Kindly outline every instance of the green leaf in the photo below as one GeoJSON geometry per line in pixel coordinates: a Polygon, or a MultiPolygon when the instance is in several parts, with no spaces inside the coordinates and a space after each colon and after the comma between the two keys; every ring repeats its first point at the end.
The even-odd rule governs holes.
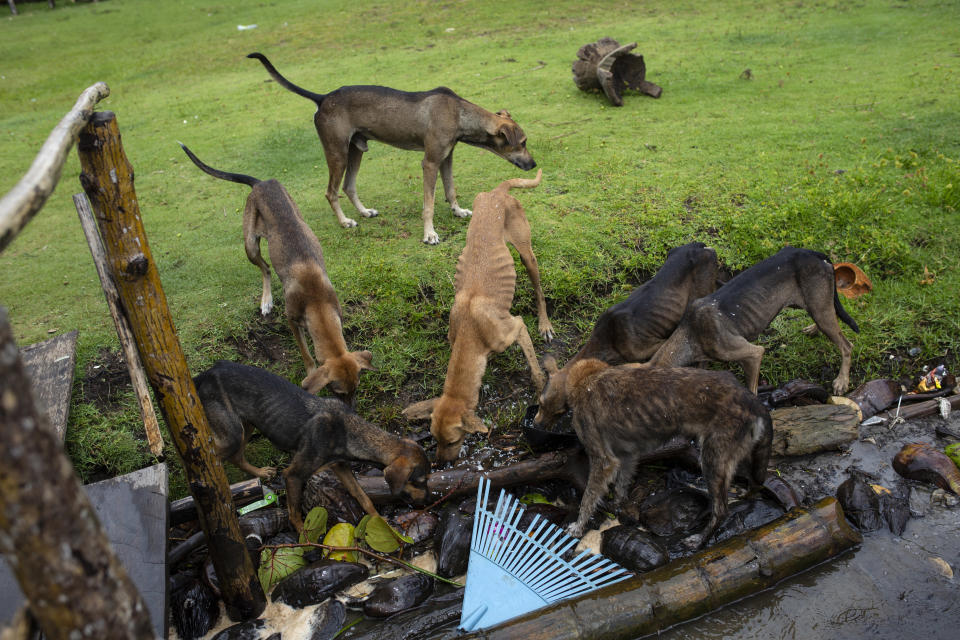
{"type": "Polygon", "coordinates": [[[304,566],[306,562],[303,557],[303,547],[283,547],[279,548],[264,549],[261,553],[261,559],[258,574],[264,592],[268,593],[276,583],[304,566]]]}
{"type": "Polygon", "coordinates": [[[529,493],[520,498],[520,502],[527,505],[536,503],[551,504],[542,494],[538,493],[529,493]]]}
{"type": "MultiPolygon", "coordinates": [[[[325,545],[341,547],[350,547],[355,546],[355,530],[353,526],[348,523],[339,523],[330,528],[323,541],[325,545]]],[[[356,552],[352,551],[330,551],[328,557],[333,560],[356,562],[357,558],[356,552]]]]}
{"type": "Polygon", "coordinates": [[[383,518],[378,516],[370,518],[365,527],[365,538],[366,544],[375,550],[385,553],[391,553],[399,548],[401,541],[408,543],[413,543],[412,539],[397,532],[389,526],[383,518]]]}
{"type": "Polygon", "coordinates": [[[309,542],[316,544],[327,530],[327,525],[328,515],[325,508],[318,506],[311,509],[304,522],[303,529],[299,537],[299,543],[309,542]]]}
{"type": "Polygon", "coordinates": [[[366,528],[371,518],[370,514],[365,514],[356,526],[355,529],[355,539],[359,541],[364,540],[365,536],[366,528]]]}

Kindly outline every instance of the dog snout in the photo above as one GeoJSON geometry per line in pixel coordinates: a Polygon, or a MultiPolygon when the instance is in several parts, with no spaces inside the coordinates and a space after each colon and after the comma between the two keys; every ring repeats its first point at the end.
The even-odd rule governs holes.
{"type": "Polygon", "coordinates": [[[515,160],[514,163],[517,167],[527,171],[531,170],[537,166],[535,161],[531,158],[527,159],[520,158],[522,159],[515,160]]]}

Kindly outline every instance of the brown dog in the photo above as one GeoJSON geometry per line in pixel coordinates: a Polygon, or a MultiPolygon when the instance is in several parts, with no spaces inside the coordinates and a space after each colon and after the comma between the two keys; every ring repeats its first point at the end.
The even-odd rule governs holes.
{"type": "Polygon", "coordinates": [[[689,540],[690,546],[703,546],[727,515],[727,492],[739,462],[749,460],[751,481],[761,485],[765,478],[772,440],[772,423],[769,413],[759,400],[738,383],[731,373],[688,368],[667,369],[634,364],[613,367],[596,359],[583,359],[571,367],[566,378],[566,394],[573,413],[573,426],[588,455],[590,471],[578,518],[567,530],[575,537],[581,536],[600,499],[612,482],[615,486],[615,501],[619,507],[626,496],[633,480],[638,456],[664,444],[676,435],[698,440],[701,451],[700,461],[711,503],[711,514],[704,528],[689,540]]]}
{"type": "Polygon", "coordinates": [[[426,498],[429,461],[422,448],[411,440],[399,438],[364,420],[343,403],[331,398],[319,398],[263,369],[220,360],[212,367],[194,378],[198,395],[213,433],[217,454],[250,474],[266,479],[275,475],[276,469],[255,467],[245,459],[244,448],[255,428],[279,449],[293,454],[284,476],[290,520],[299,531],[303,528],[300,509],[302,489],[313,473],[329,465],[344,486],[369,514],[377,515],[376,509],[355,478],[347,461],[368,461],[384,467],[384,477],[392,493],[410,502],[422,504],[426,498]]]}
{"type": "Polygon", "coordinates": [[[749,390],[756,394],[759,380],[759,370],[764,348],[752,343],[784,307],[803,308],[810,314],[817,326],[841,351],[840,372],[833,382],[833,393],[840,396],[848,389],[852,346],[840,329],[838,317],[858,333],[858,325],[845,311],[837,294],[833,266],[826,255],[806,249],[786,247],[776,254],[740,273],[714,293],[694,302],[676,330],[651,359],[650,364],[656,366],[678,366],[710,360],[735,361],[742,365],[749,390]]]}
{"type": "Polygon", "coordinates": [[[712,292],[715,286],[718,267],[714,250],[699,242],[693,242],[670,250],[663,265],[651,279],[633,291],[627,299],[607,309],[600,317],[587,341],[577,354],[559,371],[553,357],[547,356],[542,364],[550,377],[539,398],[540,409],[535,421],[542,421],[549,415],[551,422],[567,410],[565,391],[567,372],[575,363],[588,358],[595,358],[613,365],[628,362],[641,362],[649,359],[670,336],[680,321],[689,303],[712,292]]]}
{"type": "Polygon", "coordinates": [[[489,431],[475,414],[481,381],[490,353],[500,353],[517,341],[526,356],[538,393],[544,382],[544,377],[537,361],[530,336],[522,318],[509,315],[517,280],[514,259],[507,246],[508,242],[516,248],[532,282],[537,300],[539,332],[549,341],[552,337],[552,326],[548,318],[536,258],[532,250],[530,228],[520,203],[508,193],[511,188],[532,188],[540,183],[542,171],[533,180],[517,179],[505,181],[492,191],[479,194],[474,201],[474,214],[468,229],[465,247],[458,260],[455,281],[455,300],[451,310],[448,336],[451,352],[442,396],[413,404],[402,412],[410,420],[431,418],[431,432],[438,443],[437,460],[443,462],[456,459],[466,434],[489,431]]]}
{"type": "Polygon", "coordinates": [[[271,261],[283,285],[286,316],[304,362],[307,374],[301,385],[311,393],[316,393],[325,386],[344,401],[352,404],[361,369],[372,369],[370,351],[348,352],[342,333],[340,305],[332,285],[327,276],[320,242],[304,220],[292,198],[277,180],[261,181],[250,176],[219,171],[203,163],[185,145],[180,145],[188,156],[202,170],[217,178],[249,185],[252,189],[246,201],[243,218],[243,233],[246,253],[249,261],[261,269],[263,281],[261,312],[265,317],[273,308],[270,268],[260,254],[260,238],[266,237],[271,261]],[[319,365],[314,361],[303,335],[304,325],[312,339],[319,365]]]}
{"type": "Polygon", "coordinates": [[[363,206],[357,195],[356,178],[368,140],[375,140],[403,149],[425,151],[422,163],[424,192],[423,218],[424,226],[423,243],[437,244],[440,240],[433,226],[435,190],[438,171],[442,179],[446,198],[457,217],[470,216],[472,211],[460,208],[457,202],[452,173],[452,154],[457,141],[489,150],[525,171],[537,166],[526,147],[526,135],[506,111],[492,113],[461,98],[448,88],[442,87],[423,92],[406,92],[380,86],[345,86],[327,94],[317,94],[295,85],[282,76],[261,53],[251,53],[246,57],[260,60],[273,79],[283,87],[316,103],[315,126],[324,150],[329,174],[326,196],[342,227],[356,227],[356,221],[345,216],[340,205],[338,192],[342,181],[344,192],[363,217],[377,216],[379,211],[363,206]]]}

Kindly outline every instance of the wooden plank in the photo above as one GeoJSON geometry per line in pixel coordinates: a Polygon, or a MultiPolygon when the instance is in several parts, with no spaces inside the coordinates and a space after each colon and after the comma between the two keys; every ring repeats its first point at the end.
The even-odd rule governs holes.
{"type": "Polygon", "coordinates": [[[61,442],[64,441],[68,418],[75,363],[75,351],[78,332],[74,330],[43,342],[23,347],[20,353],[26,372],[30,379],[36,406],[39,411],[46,414],[50,425],[55,429],[61,442]]]}
{"type": "MultiPolygon", "coordinates": [[[[154,631],[158,639],[167,637],[166,613],[167,603],[166,580],[166,556],[168,477],[167,464],[160,464],[83,487],[108,538],[113,550],[146,603],[154,631]]],[[[24,601],[24,597],[12,573],[5,562],[0,562],[0,626],[7,625],[24,601]]]]}

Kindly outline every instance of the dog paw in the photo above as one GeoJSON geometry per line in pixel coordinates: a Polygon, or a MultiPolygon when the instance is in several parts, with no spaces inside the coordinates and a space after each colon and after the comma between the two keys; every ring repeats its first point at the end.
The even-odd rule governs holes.
{"type": "Polygon", "coordinates": [[[463,218],[472,216],[472,211],[468,209],[464,209],[458,206],[453,206],[451,208],[454,215],[458,217],[463,218]]]}
{"type": "Polygon", "coordinates": [[[269,480],[273,478],[277,475],[277,469],[274,467],[262,467],[256,475],[264,480],[269,480]]]}
{"type": "Polygon", "coordinates": [[[423,239],[423,243],[430,245],[435,245],[440,243],[440,239],[437,233],[433,231],[429,232],[426,232],[423,239]]]}
{"type": "Polygon", "coordinates": [[[261,315],[265,317],[269,315],[273,308],[273,304],[272,300],[268,300],[270,301],[262,302],[260,307],[261,315]]]}
{"type": "Polygon", "coordinates": [[[552,325],[548,322],[541,325],[538,330],[545,342],[550,343],[554,336],[553,329],[552,325]]]}
{"type": "Polygon", "coordinates": [[[368,218],[375,217],[379,215],[379,211],[375,209],[364,209],[360,211],[363,216],[368,218]]]}
{"type": "Polygon", "coordinates": [[[569,536],[576,538],[582,538],[583,534],[584,527],[575,522],[570,524],[566,527],[566,531],[569,536]]]}
{"type": "Polygon", "coordinates": [[[344,218],[339,222],[343,228],[351,228],[357,226],[357,222],[350,218],[344,218]]]}
{"type": "Polygon", "coordinates": [[[839,377],[834,380],[832,385],[833,391],[833,395],[842,396],[847,390],[849,386],[849,382],[848,378],[842,379],[839,377]]]}

